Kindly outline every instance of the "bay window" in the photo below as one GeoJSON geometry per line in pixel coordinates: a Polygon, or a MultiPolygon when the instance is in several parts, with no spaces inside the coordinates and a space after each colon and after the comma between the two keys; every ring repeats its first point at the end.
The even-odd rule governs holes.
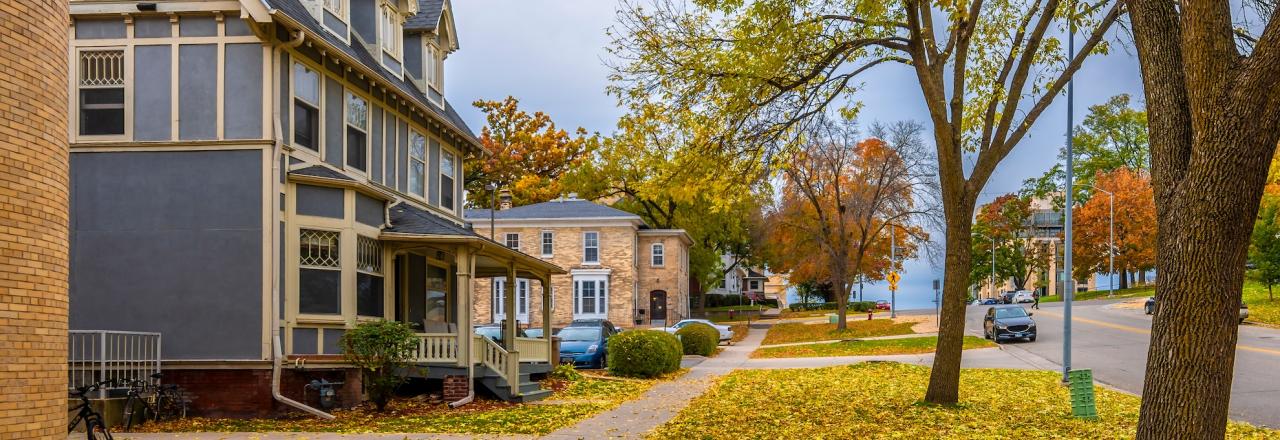
{"type": "Polygon", "coordinates": [[[333,231],[301,229],[299,235],[299,312],[305,314],[327,314],[336,315],[341,314],[341,281],[340,232],[333,231]]]}
{"type": "Polygon", "coordinates": [[[578,276],[574,278],[573,311],[574,319],[607,318],[608,290],[608,284],[607,277],[601,276],[578,276]]]}
{"type": "Polygon", "coordinates": [[[376,239],[360,236],[357,239],[357,285],[356,292],[357,314],[361,316],[380,317],[384,316],[384,280],[382,268],[382,247],[376,239]]]}

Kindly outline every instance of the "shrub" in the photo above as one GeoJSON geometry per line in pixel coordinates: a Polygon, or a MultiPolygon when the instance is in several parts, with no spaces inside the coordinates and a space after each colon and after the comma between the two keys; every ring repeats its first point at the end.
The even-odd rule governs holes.
{"type": "Polygon", "coordinates": [[[406,323],[394,321],[378,320],[359,324],[356,328],[346,331],[340,342],[345,358],[361,370],[363,384],[378,411],[383,411],[396,388],[406,380],[404,374],[407,370],[417,344],[417,337],[411,327],[406,323]]]}
{"type": "Polygon", "coordinates": [[[663,331],[651,330],[626,331],[608,338],[608,369],[610,373],[618,376],[641,377],[654,377],[676,371],[679,367],[683,351],[680,341],[673,335],[663,331]]]}
{"type": "Polygon", "coordinates": [[[714,354],[719,341],[719,331],[712,326],[700,323],[694,323],[683,327],[676,332],[676,336],[679,338],[683,348],[683,354],[692,355],[710,356],[714,354]]]}
{"type": "Polygon", "coordinates": [[[554,379],[569,381],[578,381],[584,378],[583,374],[574,368],[572,364],[559,364],[547,375],[554,379]]]}

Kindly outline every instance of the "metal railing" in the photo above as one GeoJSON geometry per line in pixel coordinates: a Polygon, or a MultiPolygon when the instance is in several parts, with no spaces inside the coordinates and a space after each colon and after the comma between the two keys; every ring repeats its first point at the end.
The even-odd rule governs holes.
{"type": "Polygon", "coordinates": [[[121,381],[120,387],[127,387],[123,381],[143,380],[148,382],[152,374],[160,372],[161,360],[161,333],[96,330],[70,330],[69,334],[68,357],[69,390],[102,381],[113,380],[121,381]]]}

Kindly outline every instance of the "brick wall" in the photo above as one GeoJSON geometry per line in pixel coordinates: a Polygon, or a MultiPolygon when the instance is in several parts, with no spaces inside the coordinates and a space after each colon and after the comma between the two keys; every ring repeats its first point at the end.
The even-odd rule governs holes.
{"type": "MultiPolygon", "coordinates": [[[[495,239],[504,244],[505,233],[520,233],[520,250],[528,255],[541,256],[541,231],[548,230],[553,232],[553,256],[547,260],[571,272],[575,269],[594,269],[607,268],[611,270],[609,278],[608,319],[618,326],[631,327],[634,323],[634,303],[636,288],[636,228],[629,226],[591,227],[547,227],[505,228],[498,224],[495,239]],[[600,265],[583,265],[582,236],[585,231],[595,231],[600,233],[600,265]]],[[[572,275],[556,275],[551,278],[552,290],[555,295],[552,326],[566,326],[573,318],[573,306],[572,302],[573,280],[572,275]]],[[[475,282],[474,301],[474,318],[477,323],[493,322],[491,280],[479,277],[475,282]]],[[[533,279],[530,283],[530,324],[535,327],[541,325],[541,284],[533,279]]],[[[478,234],[488,237],[488,225],[478,221],[475,225],[478,234]]],[[[648,301],[647,293],[642,299],[643,303],[648,301]]]]}
{"type": "MultiPolygon", "coordinates": [[[[689,287],[689,276],[687,262],[688,249],[677,235],[645,235],[639,237],[640,263],[638,269],[638,279],[641,308],[651,309],[651,292],[660,290],[666,292],[667,324],[689,317],[688,303],[689,287]],[[654,243],[662,243],[664,251],[664,264],[660,266],[652,266],[652,248],[654,243]]],[[[650,309],[646,315],[652,319],[650,309]]]]}
{"type": "Polygon", "coordinates": [[[67,130],[67,0],[25,0],[0,2],[0,71],[5,71],[0,94],[0,188],[0,293],[0,372],[0,438],[65,438],[67,369],[68,169],[67,130]]]}
{"type": "MultiPolygon", "coordinates": [[[[174,369],[164,371],[164,383],[179,385],[189,402],[189,415],[209,417],[260,417],[277,415],[293,410],[289,406],[274,400],[271,391],[271,369],[174,369]]],[[[286,367],[281,370],[281,393],[285,396],[300,402],[319,408],[318,394],[313,390],[307,390],[304,397],[304,386],[313,380],[322,379],[333,382],[345,382],[338,390],[338,399],[341,406],[351,406],[361,402],[361,384],[358,370],[352,369],[298,370],[286,367]]]]}
{"type": "Polygon", "coordinates": [[[443,381],[443,390],[442,397],[445,402],[452,402],[460,400],[464,398],[468,395],[469,381],[468,377],[464,375],[447,375],[443,381]]]}

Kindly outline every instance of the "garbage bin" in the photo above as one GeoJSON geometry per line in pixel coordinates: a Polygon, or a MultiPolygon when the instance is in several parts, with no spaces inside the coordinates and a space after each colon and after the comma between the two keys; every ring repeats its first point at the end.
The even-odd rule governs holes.
{"type": "Polygon", "coordinates": [[[834,314],[829,314],[828,316],[830,324],[834,324],[838,323],[838,315],[834,314]]]}

